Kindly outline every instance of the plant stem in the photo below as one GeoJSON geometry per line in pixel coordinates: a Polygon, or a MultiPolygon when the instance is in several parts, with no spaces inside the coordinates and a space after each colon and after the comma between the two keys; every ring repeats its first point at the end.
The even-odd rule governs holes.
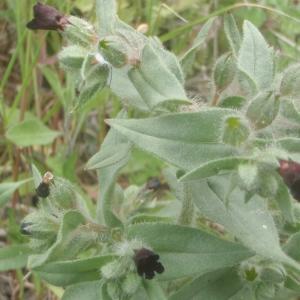
{"type": "Polygon", "coordinates": [[[193,221],[194,209],[193,201],[190,188],[189,183],[183,183],[184,196],[183,199],[181,211],[178,220],[178,224],[183,225],[190,225],[192,222],[193,221]]]}
{"type": "Polygon", "coordinates": [[[215,91],[214,95],[211,102],[211,106],[217,106],[219,101],[220,95],[218,91],[215,91]]]}

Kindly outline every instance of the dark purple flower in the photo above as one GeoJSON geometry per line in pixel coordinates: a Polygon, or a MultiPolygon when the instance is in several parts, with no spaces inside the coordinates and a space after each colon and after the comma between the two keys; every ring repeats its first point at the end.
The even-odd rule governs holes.
{"type": "Polygon", "coordinates": [[[43,30],[64,30],[64,27],[69,23],[67,18],[53,7],[38,2],[34,7],[33,9],[34,13],[34,18],[28,23],[27,24],[27,28],[34,30],[40,29],[43,30]]]}
{"type": "Polygon", "coordinates": [[[44,198],[48,197],[50,193],[50,188],[48,183],[43,182],[42,181],[36,189],[36,192],[39,197],[44,198]]]}
{"type": "Polygon", "coordinates": [[[296,200],[300,201],[300,164],[294,161],[280,160],[280,165],[279,172],[284,181],[289,188],[293,196],[296,200]]]}
{"type": "Polygon", "coordinates": [[[152,190],[158,190],[161,186],[162,185],[159,179],[160,178],[153,178],[149,179],[146,185],[146,188],[152,190]]]}
{"type": "Polygon", "coordinates": [[[23,222],[22,224],[21,222],[20,231],[23,235],[30,235],[31,233],[29,229],[27,228],[29,227],[34,224],[30,222],[23,222]]]}
{"type": "Polygon", "coordinates": [[[135,251],[134,261],[137,269],[138,274],[143,278],[144,274],[146,279],[151,279],[155,276],[155,272],[159,273],[160,274],[164,272],[164,268],[162,264],[158,261],[160,256],[156,254],[150,250],[145,248],[141,248],[141,249],[135,251]]]}

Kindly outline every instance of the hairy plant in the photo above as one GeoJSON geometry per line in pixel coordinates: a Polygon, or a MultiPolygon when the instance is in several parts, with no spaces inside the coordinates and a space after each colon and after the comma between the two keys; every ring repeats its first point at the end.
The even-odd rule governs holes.
{"type": "Polygon", "coordinates": [[[292,65],[281,73],[276,70],[277,57],[260,32],[251,22],[244,21],[242,35],[232,15],[223,17],[225,32],[229,45],[229,52],[221,56],[216,62],[212,77],[211,102],[194,105],[187,95],[184,86],[186,71],[195,59],[195,54],[216,19],[209,20],[202,28],[191,48],[180,58],[166,50],[156,37],[148,37],[118,19],[115,1],[97,0],[97,23],[95,27],[86,21],[76,17],[63,15],[53,8],[42,4],[36,4],[34,19],[27,25],[31,29],[46,29],[57,30],[66,38],[66,45],[59,54],[60,66],[74,78],[78,95],[72,109],[80,112],[95,94],[106,88],[119,97],[124,107],[116,119],[105,120],[111,126],[99,151],[86,164],[88,170],[97,170],[100,189],[99,201],[95,207],[87,204],[79,188],[64,179],[48,173],[42,177],[34,166],[33,174],[39,200],[38,209],[25,217],[21,226],[21,232],[30,238],[30,242],[20,251],[28,256],[28,268],[50,283],[65,288],[63,299],[115,300],[120,299],[180,300],[201,299],[231,300],[246,299],[292,299],[300,294],[300,234],[299,184],[300,180],[300,97],[300,64],[292,65]],[[159,158],[169,166],[164,173],[172,194],[172,199],[155,200],[153,194],[157,184],[140,188],[132,186],[124,190],[117,183],[118,173],[128,162],[135,146],[159,158]],[[130,118],[138,110],[144,118],[130,118]]]}

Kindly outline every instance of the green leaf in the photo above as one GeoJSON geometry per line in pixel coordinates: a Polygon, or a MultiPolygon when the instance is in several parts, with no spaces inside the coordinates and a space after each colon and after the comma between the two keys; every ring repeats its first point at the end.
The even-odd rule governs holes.
{"type": "Polygon", "coordinates": [[[261,129],[266,127],[270,125],[274,121],[278,114],[280,106],[280,102],[279,97],[275,96],[272,92],[262,92],[252,99],[247,109],[246,115],[250,120],[256,129],[261,129]]]}
{"type": "Polygon", "coordinates": [[[114,30],[117,19],[117,8],[116,1],[114,0],[96,0],[96,11],[98,26],[98,31],[100,35],[101,36],[105,36],[114,33],[114,30]]]}
{"type": "Polygon", "coordinates": [[[237,74],[237,78],[241,87],[242,91],[246,94],[247,98],[249,98],[255,96],[258,92],[258,87],[255,81],[246,73],[240,70],[238,70],[237,74]]]}
{"type": "Polygon", "coordinates": [[[128,76],[128,70],[127,66],[122,68],[112,68],[112,75],[110,87],[114,94],[116,94],[126,106],[132,106],[142,111],[149,111],[149,108],[140,95],[132,83],[128,76]]]}
{"type": "Polygon", "coordinates": [[[5,205],[10,199],[10,198],[15,191],[24,184],[32,180],[31,178],[29,179],[27,179],[15,182],[8,182],[0,183],[0,207],[5,205]]]}
{"type": "Polygon", "coordinates": [[[194,169],[186,174],[180,178],[180,181],[184,182],[192,180],[199,180],[218,175],[220,172],[225,171],[230,171],[234,170],[241,164],[249,162],[253,160],[251,158],[243,157],[230,157],[226,158],[220,159],[210,161],[201,165],[201,166],[194,169]]]}
{"type": "Polygon", "coordinates": [[[151,110],[157,106],[161,106],[166,103],[172,102],[185,103],[189,103],[185,94],[184,88],[177,78],[167,67],[150,44],[146,44],[142,53],[141,62],[138,66],[129,71],[129,77],[142,98],[150,109],[151,110]]]}
{"type": "Polygon", "coordinates": [[[90,170],[98,169],[108,167],[112,165],[116,164],[121,161],[126,157],[127,157],[131,149],[131,143],[126,142],[128,143],[120,143],[111,148],[106,147],[105,151],[101,149],[101,150],[91,157],[87,163],[86,168],[90,170]]]}
{"type": "MultiPolygon", "coordinates": [[[[238,274],[236,269],[222,269],[202,275],[185,285],[172,295],[170,296],[169,300],[187,300],[194,299],[217,300],[227,300],[242,289],[243,284],[241,279],[238,274]]],[[[245,298],[239,298],[242,299],[247,299],[245,298]]]]}
{"type": "Polygon", "coordinates": [[[59,229],[55,243],[45,252],[41,254],[31,255],[28,261],[28,267],[33,269],[41,266],[46,263],[54,260],[66,258],[66,259],[71,258],[78,250],[78,248],[83,248],[84,244],[86,244],[86,241],[81,241],[78,237],[76,240],[76,246],[74,242],[72,244],[72,236],[76,235],[76,230],[80,224],[84,224],[85,221],[83,216],[77,211],[67,211],[64,215],[59,229]]]}
{"type": "Polygon", "coordinates": [[[217,60],[214,68],[213,75],[214,84],[218,93],[220,93],[224,90],[231,84],[234,79],[236,72],[236,65],[234,61],[231,53],[227,53],[218,58],[217,60]]]}
{"type": "Polygon", "coordinates": [[[185,75],[187,75],[187,74],[191,68],[195,60],[196,56],[196,54],[199,49],[204,43],[211,29],[213,24],[216,19],[216,17],[210,19],[204,24],[194,40],[191,48],[181,57],[180,62],[181,65],[185,75]]]}
{"type": "MultiPolygon", "coordinates": [[[[97,204],[97,218],[100,223],[104,223],[112,227],[123,227],[122,223],[112,210],[112,202],[114,197],[116,178],[120,170],[126,165],[130,158],[131,152],[131,146],[126,139],[115,130],[116,129],[111,128],[104,140],[100,150],[97,155],[99,158],[107,157],[111,154],[110,162],[115,161],[114,163],[109,164],[105,167],[102,167],[99,173],[100,196],[100,200],[97,204]],[[124,146],[122,153],[117,154],[120,149],[120,145],[124,146]],[[115,158],[119,155],[118,159],[115,158]]],[[[122,110],[117,117],[126,117],[126,113],[122,110]]]]}
{"type": "Polygon", "coordinates": [[[52,262],[42,266],[42,267],[35,268],[35,272],[39,274],[47,282],[56,286],[66,286],[77,283],[87,281],[92,281],[100,279],[100,268],[107,263],[113,260],[116,256],[108,255],[98,256],[88,258],[74,260],[52,262]]]}
{"type": "Polygon", "coordinates": [[[8,129],[6,133],[6,137],[12,142],[18,146],[23,147],[38,145],[46,145],[51,143],[61,134],[60,132],[51,130],[47,127],[40,121],[37,119],[33,119],[35,120],[30,120],[24,121],[8,129]]]}
{"type": "Polygon", "coordinates": [[[165,272],[158,276],[163,280],[168,280],[205,273],[222,268],[232,266],[254,254],[239,244],[224,240],[201,230],[182,226],[159,223],[146,223],[144,224],[137,224],[129,226],[127,231],[129,238],[136,238],[143,241],[147,245],[151,246],[160,256],[161,261],[165,268],[165,272]]]}
{"type": "Polygon", "coordinates": [[[286,96],[294,98],[299,98],[300,92],[300,64],[296,64],[289,67],[283,72],[282,77],[280,88],[280,93],[282,96],[286,96]]]}
{"type": "Polygon", "coordinates": [[[278,187],[278,189],[274,199],[277,203],[278,206],[281,211],[283,216],[287,222],[292,223],[296,222],[295,221],[295,217],[294,215],[292,201],[293,201],[288,189],[286,185],[282,179],[279,175],[277,175],[278,187]]]}
{"type": "Polygon", "coordinates": [[[224,17],[224,30],[228,41],[234,55],[237,59],[242,39],[235,20],[233,15],[231,14],[226,14],[224,17]]]}
{"type": "Polygon", "coordinates": [[[19,269],[25,267],[27,263],[28,256],[30,255],[31,251],[31,249],[25,244],[14,244],[16,245],[11,245],[3,247],[0,248],[0,270],[1,272],[15,269],[19,269]]]}
{"type": "Polygon", "coordinates": [[[226,116],[236,114],[234,110],[216,108],[190,113],[177,113],[153,118],[143,119],[132,119],[128,120],[120,119],[108,120],[107,122],[136,145],[141,148],[180,168],[190,170],[203,163],[213,159],[225,157],[235,154],[236,150],[234,147],[220,143],[221,127],[226,116]]]}
{"type": "Polygon", "coordinates": [[[145,289],[149,300],[167,300],[167,299],[162,289],[159,284],[155,281],[153,281],[145,280],[143,283],[145,289]]]}
{"type": "Polygon", "coordinates": [[[61,65],[66,71],[75,69],[80,69],[88,52],[86,49],[78,45],[70,45],[72,46],[64,47],[62,50],[58,55],[59,61],[61,65]]]}
{"type": "Polygon", "coordinates": [[[273,81],[274,70],[273,55],[272,51],[269,47],[261,34],[258,30],[253,24],[248,21],[245,21],[243,27],[243,32],[244,34],[238,58],[238,68],[243,72],[247,74],[256,84],[259,89],[262,90],[271,88],[273,81]]]}
{"type": "MultiPolygon", "coordinates": [[[[110,69],[107,63],[101,61],[101,60],[98,56],[93,54],[89,54],[86,58],[82,66],[81,72],[82,76],[82,80],[81,84],[79,88],[80,93],[77,101],[76,108],[82,108],[95,94],[103,89],[107,85],[110,69]]],[[[99,53],[97,54],[102,56],[99,53]]]]}
{"type": "Polygon", "coordinates": [[[246,141],[248,138],[250,134],[250,127],[247,120],[242,117],[238,116],[228,116],[224,122],[223,128],[222,141],[226,144],[238,147],[243,145],[246,141]]]}
{"type": "Polygon", "coordinates": [[[109,300],[110,299],[105,299],[102,297],[102,293],[101,288],[102,290],[102,285],[100,281],[93,281],[89,282],[85,282],[76,284],[71,286],[67,288],[62,298],[62,300],[84,300],[82,299],[91,300],[101,300],[101,299],[105,300],[109,300]]]}
{"type": "Polygon", "coordinates": [[[295,262],[290,258],[285,255],[280,246],[278,234],[273,218],[268,209],[266,201],[257,195],[253,196],[251,200],[245,203],[245,193],[238,188],[232,189],[230,186],[230,178],[226,175],[219,176],[205,181],[192,182],[192,191],[195,204],[204,216],[215,222],[224,226],[226,230],[240,240],[244,245],[258,254],[268,259],[275,260],[295,266],[295,262]]]}
{"type": "Polygon", "coordinates": [[[242,108],[246,101],[247,100],[243,97],[239,96],[230,96],[221,100],[219,106],[223,108],[240,109],[242,108]]]}
{"type": "Polygon", "coordinates": [[[35,188],[37,188],[40,184],[42,181],[42,176],[40,172],[36,166],[34,165],[36,164],[32,164],[31,166],[33,178],[35,188]]]}
{"type": "Polygon", "coordinates": [[[299,250],[300,240],[300,232],[296,232],[295,234],[291,235],[286,243],[283,248],[286,253],[291,257],[297,261],[300,262],[300,254],[299,250]]]}
{"type": "Polygon", "coordinates": [[[158,38],[149,38],[149,40],[153,49],[160,58],[161,62],[164,63],[171,73],[173,73],[181,84],[184,84],[184,78],[183,71],[178,60],[177,56],[171,52],[166,50],[161,42],[158,38]]]}
{"type": "Polygon", "coordinates": [[[284,117],[290,121],[295,122],[299,124],[300,122],[300,107],[299,103],[296,102],[296,100],[288,99],[281,99],[281,104],[280,109],[281,113],[284,117]]]}

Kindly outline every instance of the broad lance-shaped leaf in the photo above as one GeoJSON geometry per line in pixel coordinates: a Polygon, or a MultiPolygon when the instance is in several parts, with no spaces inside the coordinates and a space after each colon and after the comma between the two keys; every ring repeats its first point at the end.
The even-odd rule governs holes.
{"type": "Polygon", "coordinates": [[[274,70],[273,53],[269,47],[261,34],[258,30],[253,24],[248,21],[244,21],[243,30],[244,35],[239,52],[238,61],[238,67],[241,71],[245,73],[256,83],[257,87],[261,90],[271,88],[273,81],[274,70]]]}
{"type": "Polygon", "coordinates": [[[283,72],[282,76],[282,80],[280,86],[280,92],[281,96],[285,96],[293,98],[298,98],[299,100],[300,88],[300,64],[296,64],[289,67],[283,72]]]}
{"type": "Polygon", "coordinates": [[[34,183],[34,187],[37,188],[40,184],[41,183],[43,178],[40,172],[36,166],[36,165],[32,163],[31,167],[33,178],[34,183]]]}
{"type": "Polygon", "coordinates": [[[300,254],[299,250],[300,240],[300,232],[297,232],[290,236],[288,240],[284,246],[284,251],[290,256],[299,262],[300,262],[300,254]]]}
{"type": "Polygon", "coordinates": [[[170,71],[165,64],[157,54],[153,47],[149,44],[146,44],[143,50],[140,64],[136,67],[129,71],[129,77],[137,90],[150,109],[152,109],[165,103],[174,102],[185,103],[189,103],[182,85],[174,74],[170,72],[170,71]]]}
{"type": "Polygon", "coordinates": [[[295,267],[300,268],[297,264],[283,252],[280,246],[278,234],[274,221],[268,210],[266,200],[256,195],[249,201],[245,203],[245,193],[236,187],[233,191],[229,192],[230,184],[228,175],[223,175],[205,181],[191,182],[191,188],[193,195],[194,202],[204,216],[215,222],[224,226],[227,231],[235,236],[247,247],[263,257],[273,260],[277,260],[295,267]]]}
{"type": "MultiPolygon", "coordinates": [[[[300,103],[298,103],[297,104],[296,100],[286,99],[281,99],[280,111],[283,116],[290,121],[295,122],[299,124],[300,122],[300,103]]],[[[297,101],[299,102],[299,100],[297,101]]]]}
{"type": "Polygon", "coordinates": [[[87,163],[86,168],[90,170],[103,168],[108,167],[117,163],[121,161],[127,156],[130,151],[131,147],[131,143],[127,142],[128,143],[121,143],[117,145],[117,147],[112,148],[107,151],[100,151],[91,157],[87,163]]]}
{"type": "Polygon", "coordinates": [[[279,98],[271,92],[267,91],[268,92],[262,92],[256,95],[251,101],[247,109],[246,115],[256,129],[261,129],[266,127],[270,125],[274,121],[278,114],[280,106],[280,102],[279,98]]]}
{"type": "Polygon", "coordinates": [[[43,124],[40,120],[36,119],[24,121],[8,129],[6,133],[6,137],[12,142],[18,146],[23,147],[38,145],[46,145],[52,143],[56,137],[57,137],[62,133],[55,131],[51,130],[43,124]]]}
{"type": "Polygon", "coordinates": [[[216,19],[216,17],[210,19],[204,24],[194,40],[191,48],[187,50],[187,52],[181,57],[180,62],[181,65],[185,75],[187,75],[187,74],[191,68],[195,60],[196,56],[196,54],[199,49],[204,43],[216,19]]]}
{"type": "Polygon", "coordinates": [[[35,273],[39,274],[47,282],[56,286],[66,286],[77,283],[86,281],[90,281],[99,280],[101,275],[99,271],[102,266],[111,261],[116,257],[112,255],[104,255],[102,256],[98,256],[87,258],[72,260],[51,262],[35,269],[35,273]]]}
{"type": "Polygon", "coordinates": [[[80,248],[84,248],[88,244],[86,240],[81,239],[77,235],[76,242],[76,246],[70,237],[76,238],[74,234],[79,225],[83,225],[85,221],[83,216],[77,211],[69,211],[64,214],[57,236],[56,240],[52,246],[45,252],[41,254],[35,254],[30,256],[28,260],[28,268],[36,268],[41,266],[46,263],[58,259],[56,258],[65,259],[69,259],[76,255],[80,248]],[[70,243],[72,243],[72,247],[70,247],[70,243]]]}
{"type": "Polygon", "coordinates": [[[253,158],[248,157],[228,157],[221,159],[213,160],[203,164],[200,166],[185,174],[180,179],[180,181],[184,182],[194,180],[199,180],[214,176],[219,174],[220,172],[225,171],[231,171],[236,169],[240,164],[247,163],[253,161],[253,158]]]}
{"type": "Polygon", "coordinates": [[[233,16],[234,15],[229,14],[224,16],[224,28],[226,36],[231,48],[234,55],[237,58],[241,43],[242,39],[235,20],[233,16]]]}
{"type": "Polygon", "coordinates": [[[11,245],[3,247],[0,247],[0,272],[16,269],[22,268],[26,266],[28,257],[32,252],[32,250],[25,244],[14,244],[16,245],[11,245]]]}
{"type": "Polygon", "coordinates": [[[168,280],[205,273],[222,268],[232,266],[237,264],[241,261],[251,257],[254,253],[237,243],[231,242],[212,235],[202,230],[183,226],[159,223],[145,223],[128,226],[127,233],[130,238],[136,238],[143,241],[147,245],[151,246],[160,256],[161,261],[165,268],[165,272],[158,277],[164,280],[168,280]]]}
{"type": "Polygon", "coordinates": [[[143,283],[145,290],[149,299],[150,300],[167,300],[167,299],[163,291],[163,290],[157,281],[147,280],[146,279],[143,283]]]}
{"type": "Polygon", "coordinates": [[[77,101],[76,108],[80,108],[84,106],[89,100],[91,100],[94,95],[105,87],[108,81],[109,74],[110,72],[110,68],[107,63],[104,62],[100,54],[94,55],[89,54],[86,58],[82,66],[81,72],[82,76],[82,82],[79,88],[80,93],[77,101]]]}
{"type": "MultiPolygon", "coordinates": [[[[97,159],[97,164],[101,164],[105,165],[105,160],[103,164],[103,159],[99,162],[98,158],[105,158],[110,156],[110,163],[103,167],[99,171],[99,177],[100,193],[99,200],[97,204],[97,219],[99,223],[104,223],[110,226],[115,227],[122,227],[122,223],[114,213],[112,210],[112,202],[114,197],[116,178],[118,173],[120,169],[126,165],[130,157],[131,153],[131,145],[128,140],[118,133],[115,129],[111,128],[109,132],[105,138],[100,150],[96,155],[97,157],[93,157],[91,162],[90,160],[88,164],[93,165],[94,159],[97,159]],[[123,147],[122,153],[117,154],[117,152],[121,150],[119,146],[123,147]],[[118,156],[118,159],[115,158],[118,156]]],[[[117,117],[126,118],[126,113],[122,110],[117,117]]]]}
{"type": "Polygon", "coordinates": [[[237,113],[234,110],[214,108],[192,113],[176,113],[153,118],[143,119],[120,119],[108,120],[107,122],[113,127],[139,147],[182,169],[190,170],[203,163],[213,159],[231,156],[237,153],[236,148],[229,145],[225,145],[220,142],[221,128],[224,118],[228,115],[233,115],[237,113]]]}
{"type": "Polygon", "coordinates": [[[224,90],[231,84],[234,79],[236,72],[236,64],[233,58],[231,53],[226,53],[217,59],[216,63],[214,67],[213,76],[213,80],[215,88],[217,93],[221,93],[224,90]]]}
{"type": "Polygon", "coordinates": [[[96,11],[98,26],[98,31],[100,35],[101,36],[105,36],[113,33],[117,19],[117,8],[116,1],[114,0],[96,0],[96,11]]]}
{"type": "Polygon", "coordinates": [[[9,200],[13,193],[20,187],[24,184],[32,180],[31,178],[29,179],[27,179],[15,182],[5,182],[0,184],[0,207],[6,204],[9,200]]]}
{"type": "Polygon", "coordinates": [[[149,108],[140,95],[132,83],[128,76],[128,67],[125,67],[121,68],[112,68],[112,74],[111,79],[110,88],[114,94],[116,94],[126,106],[132,106],[142,111],[149,111],[149,108]]]}
{"type": "Polygon", "coordinates": [[[153,49],[160,58],[161,62],[164,63],[171,73],[173,73],[181,84],[184,84],[184,78],[183,71],[178,60],[178,59],[175,54],[165,49],[163,45],[159,39],[157,38],[149,38],[149,41],[153,49]]]}
{"type": "Polygon", "coordinates": [[[104,299],[102,296],[102,284],[98,279],[97,281],[85,282],[80,283],[69,286],[66,290],[62,298],[62,300],[81,300],[85,299],[88,300],[110,300],[108,299],[104,299]]]}
{"type": "MultiPolygon", "coordinates": [[[[237,271],[237,269],[233,268],[226,268],[201,275],[189,283],[185,285],[176,292],[171,295],[169,299],[172,300],[184,300],[197,299],[224,300],[228,300],[242,289],[243,283],[237,271]]],[[[251,300],[246,298],[240,298],[246,300],[251,300]]]]}

